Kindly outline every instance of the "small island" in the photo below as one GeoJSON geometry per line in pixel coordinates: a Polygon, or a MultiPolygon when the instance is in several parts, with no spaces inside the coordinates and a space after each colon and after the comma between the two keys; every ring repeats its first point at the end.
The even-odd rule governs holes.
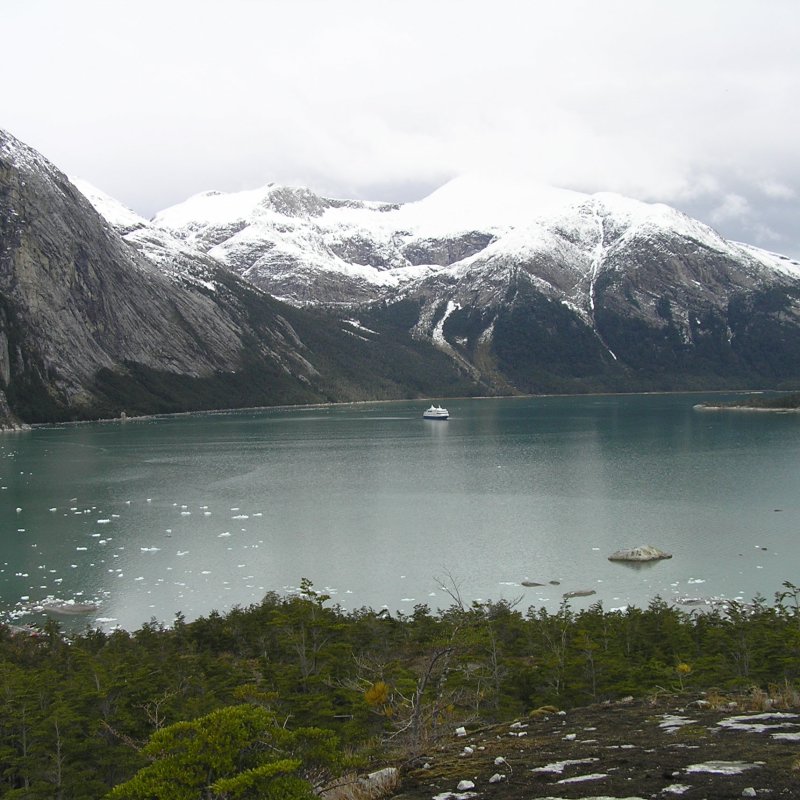
{"type": "Polygon", "coordinates": [[[714,404],[702,403],[695,406],[696,410],[730,410],[792,412],[800,412],[800,392],[778,395],[768,394],[761,394],[749,396],[735,402],[714,404]]]}

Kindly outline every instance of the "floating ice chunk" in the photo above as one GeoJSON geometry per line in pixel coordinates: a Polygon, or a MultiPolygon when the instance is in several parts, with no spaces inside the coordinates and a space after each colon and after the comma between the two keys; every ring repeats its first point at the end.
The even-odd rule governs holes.
{"type": "Polygon", "coordinates": [[[239,514],[234,516],[231,518],[239,520],[244,519],[249,519],[249,515],[241,514],[239,514]]]}
{"type": "Polygon", "coordinates": [[[230,537],[231,535],[231,533],[227,531],[225,532],[223,532],[218,535],[218,538],[223,538],[230,537]]]}
{"type": "Polygon", "coordinates": [[[51,512],[56,512],[57,510],[57,508],[55,507],[53,507],[48,510],[51,512]]]}
{"type": "Polygon", "coordinates": [[[109,524],[111,520],[108,518],[104,518],[106,519],[98,519],[95,524],[109,524]]]}
{"type": "Polygon", "coordinates": [[[88,548],[84,546],[77,546],[76,549],[78,551],[84,551],[88,550],[88,548]]]}
{"type": "Polygon", "coordinates": [[[149,547],[140,547],[140,551],[143,552],[156,552],[160,551],[161,548],[153,546],[149,547]]]}

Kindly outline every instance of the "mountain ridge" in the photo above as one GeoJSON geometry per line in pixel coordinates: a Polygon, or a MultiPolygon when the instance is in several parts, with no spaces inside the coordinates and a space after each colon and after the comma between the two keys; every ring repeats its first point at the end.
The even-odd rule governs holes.
{"type": "Polygon", "coordinates": [[[367,340],[354,338],[338,321],[286,306],[235,275],[218,262],[129,217],[115,220],[127,228],[126,239],[94,209],[87,198],[48,160],[4,131],[0,131],[0,408],[9,405],[4,423],[39,422],[214,408],[359,399],[367,395],[401,397],[409,392],[391,373],[391,359],[420,377],[418,391],[440,391],[444,385],[462,386],[456,370],[409,339],[390,342],[384,359],[376,358],[367,340]]]}
{"type": "Polygon", "coordinates": [[[800,383],[800,264],[791,259],[726,239],[709,227],[663,204],[647,204],[609,193],[585,195],[565,190],[472,178],[456,179],[422,200],[405,205],[321,197],[310,190],[273,184],[243,193],[204,192],[147,220],[82,181],[72,182],[37,152],[0,130],[0,401],[26,422],[229,407],[453,395],[748,388],[795,389],[800,383]]]}

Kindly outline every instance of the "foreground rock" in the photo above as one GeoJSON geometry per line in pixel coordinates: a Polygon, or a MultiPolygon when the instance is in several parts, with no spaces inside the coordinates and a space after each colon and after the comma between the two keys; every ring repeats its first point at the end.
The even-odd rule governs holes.
{"type": "Polygon", "coordinates": [[[664,552],[653,546],[639,546],[634,548],[619,550],[608,557],[609,561],[643,562],[672,558],[672,554],[664,552]]]}
{"type": "Polygon", "coordinates": [[[596,706],[564,712],[548,713],[518,722],[479,729],[424,753],[418,760],[419,767],[408,771],[396,796],[409,800],[427,800],[460,796],[459,783],[467,779],[475,785],[464,797],[506,800],[605,798],[609,800],[662,797],[705,798],[711,800],[752,796],[767,798],[800,798],[800,775],[796,768],[800,754],[800,714],[797,710],[763,712],[738,708],[714,708],[667,697],[658,701],[596,706]]]}

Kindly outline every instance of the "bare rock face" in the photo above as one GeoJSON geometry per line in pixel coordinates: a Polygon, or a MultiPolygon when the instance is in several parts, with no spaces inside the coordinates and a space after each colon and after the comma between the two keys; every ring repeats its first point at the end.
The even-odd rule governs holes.
{"type": "Polygon", "coordinates": [[[128,230],[133,240],[125,241],[62,173],[37,152],[0,130],[0,420],[10,427],[19,423],[16,415],[33,422],[115,415],[145,409],[170,410],[311,401],[323,398],[313,384],[319,376],[299,335],[280,313],[280,304],[228,272],[217,261],[189,248],[176,248],[136,224],[128,230]]]}
{"type": "MultiPolygon", "coordinates": [[[[351,324],[327,313],[310,313],[285,305],[235,274],[210,252],[217,238],[240,229],[238,217],[224,221],[222,227],[186,227],[176,236],[168,228],[153,226],[98,192],[82,192],[40,154],[0,129],[0,426],[11,428],[20,424],[150,413],[359,399],[406,396],[407,390],[398,374],[398,364],[426,394],[446,394],[442,386],[451,385],[463,393],[471,388],[437,350],[413,342],[410,335],[380,339],[380,333],[356,334],[351,324]]],[[[350,210],[346,201],[324,201],[309,191],[270,189],[260,209],[283,219],[313,218],[327,209],[350,210]]]]}
{"type": "Polygon", "coordinates": [[[178,286],[126,244],[110,228],[66,177],[31,149],[3,132],[0,136],[0,322],[3,376],[7,384],[23,376],[48,387],[54,400],[70,405],[90,402],[87,388],[97,370],[131,362],[192,377],[237,367],[241,332],[211,298],[178,286]]]}
{"type": "Polygon", "coordinates": [[[663,551],[649,545],[619,550],[608,557],[609,561],[638,562],[645,562],[672,558],[672,554],[663,551]]]}

